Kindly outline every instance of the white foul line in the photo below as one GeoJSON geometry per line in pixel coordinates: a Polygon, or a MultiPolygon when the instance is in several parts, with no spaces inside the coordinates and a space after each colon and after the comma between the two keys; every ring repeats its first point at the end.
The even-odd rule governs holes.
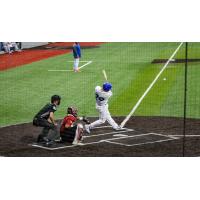
{"type": "Polygon", "coordinates": [[[151,89],[158,79],[162,73],[166,68],[168,65],[180,48],[182,46],[183,42],[182,41],[179,45],[168,60],[158,74],[153,81],[149,86],[147,89],[138,101],[131,111],[121,124],[121,127],[124,127],[127,122],[136,110],[141,103],[142,101],[151,89]]]}
{"type": "MultiPolygon", "coordinates": [[[[166,136],[173,137],[184,137],[184,135],[168,135],[166,136]]],[[[200,137],[200,135],[185,135],[185,137],[200,137]]]]}
{"type": "MultiPolygon", "coordinates": [[[[50,69],[47,71],[52,72],[61,72],[74,71],[72,70],[57,69],[50,69]]],[[[88,62],[79,67],[79,69],[80,69],[92,63],[92,61],[86,61],[88,62]]]]}

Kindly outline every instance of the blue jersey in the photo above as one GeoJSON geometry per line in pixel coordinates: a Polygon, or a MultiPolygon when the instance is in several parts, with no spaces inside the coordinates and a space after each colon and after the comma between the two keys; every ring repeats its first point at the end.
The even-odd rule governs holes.
{"type": "Polygon", "coordinates": [[[73,54],[74,58],[81,58],[81,48],[79,44],[74,44],[73,47],[73,54]]]}

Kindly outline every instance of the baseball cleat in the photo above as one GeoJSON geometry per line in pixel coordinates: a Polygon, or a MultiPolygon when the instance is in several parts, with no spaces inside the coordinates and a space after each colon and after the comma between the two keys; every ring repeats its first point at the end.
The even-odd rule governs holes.
{"type": "Polygon", "coordinates": [[[54,140],[56,142],[61,142],[62,140],[62,138],[60,137],[54,140]]]}
{"type": "Polygon", "coordinates": [[[115,128],[115,130],[120,130],[125,129],[120,126],[116,127],[118,128],[115,128]]]}
{"type": "Polygon", "coordinates": [[[85,125],[85,128],[86,132],[90,134],[90,130],[89,125],[85,125]]]}
{"type": "Polygon", "coordinates": [[[46,142],[40,134],[37,139],[37,143],[42,143],[46,142]]]}
{"type": "Polygon", "coordinates": [[[81,143],[81,141],[73,141],[73,143],[71,144],[76,145],[80,145],[80,146],[85,144],[81,143]]]}
{"type": "Polygon", "coordinates": [[[44,139],[43,137],[45,145],[48,146],[53,144],[54,142],[54,141],[49,139],[45,137],[44,139]]]}
{"type": "Polygon", "coordinates": [[[54,141],[50,140],[44,144],[47,146],[51,146],[50,145],[54,144],[54,141]]]}

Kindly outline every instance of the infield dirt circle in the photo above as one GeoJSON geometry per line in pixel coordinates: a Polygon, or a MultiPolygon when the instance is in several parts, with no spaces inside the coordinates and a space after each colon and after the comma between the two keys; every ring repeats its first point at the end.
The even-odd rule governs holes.
{"type": "MultiPolygon", "coordinates": [[[[135,156],[182,156],[183,150],[183,119],[178,118],[150,117],[133,117],[128,122],[126,126],[127,129],[117,132],[109,127],[94,129],[90,135],[85,134],[85,138],[83,143],[87,145],[79,146],[74,146],[69,148],[66,146],[72,146],[69,144],[62,144],[62,149],[43,149],[32,146],[41,130],[39,127],[34,127],[31,123],[9,126],[0,128],[0,156],[32,156],[36,157],[43,156],[53,156],[57,157],[64,156],[135,156]]],[[[186,130],[185,153],[186,156],[200,156],[200,150],[199,120],[188,119],[186,123],[186,130]]],[[[124,117],[116,117],[115,120],[119,123],[123,121],[124,117]]],[[[91,122],[97,118],[90,118],[91,122]]]]}

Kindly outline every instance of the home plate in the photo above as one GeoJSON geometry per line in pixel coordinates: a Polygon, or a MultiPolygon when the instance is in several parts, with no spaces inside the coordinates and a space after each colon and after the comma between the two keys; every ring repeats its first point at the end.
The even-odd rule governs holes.
{"type": "Polygon", "coordinates": [[[112,136],[115,137],[122,137],[127,136],[129,135],[123,134],[116,134],[112,136]]]}

